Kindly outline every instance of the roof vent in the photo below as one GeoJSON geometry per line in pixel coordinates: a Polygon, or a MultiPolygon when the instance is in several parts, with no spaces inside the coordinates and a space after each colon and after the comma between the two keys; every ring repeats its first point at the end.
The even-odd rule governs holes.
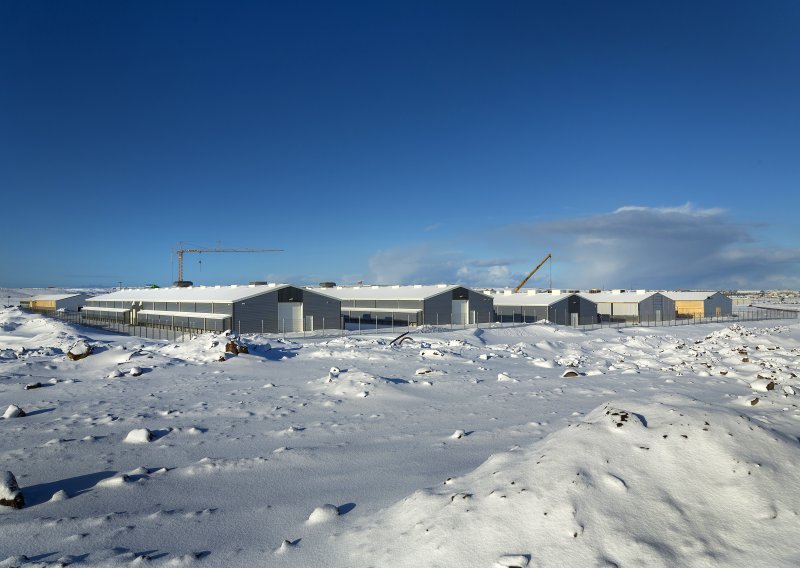
{"type": "Polygon", "coordinates": [[[422,285],[418,284],[414,284],[413,287],[417,289],[422,288],[422,285]]]}
{"type": "Polygon", "coordinates": [[[449,286],[446,284],[439,284],[438,283],[437,288],[445,288],[449,286]]]}
{"type": "Polygon", "coordinates": [[[333,288],[337,287],[335,282],[326,281],[324,282],[320,282],[319,285],[322,288],[333,288]]]}

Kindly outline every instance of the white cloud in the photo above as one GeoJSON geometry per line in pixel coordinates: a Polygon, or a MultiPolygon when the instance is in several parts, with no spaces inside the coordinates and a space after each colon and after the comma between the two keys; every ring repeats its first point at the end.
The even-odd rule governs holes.
{"type": "Polygon", "coordinates": [[[516,229],[539,241],[546,240],[558,249],[555,261],[567,265],[569,272],[567,285],[579,287],[670,288],[683,287],[689,288],[774,287],[779,282],[785,287],[796,285],[800,277],[800,249],[770,249],[756,244],[751,227],[733,222],[724,209],[700,209],[689,203],[676,207],[658,207],[626,206],[609,213],[568,220],[553,221],[516,229]]]}

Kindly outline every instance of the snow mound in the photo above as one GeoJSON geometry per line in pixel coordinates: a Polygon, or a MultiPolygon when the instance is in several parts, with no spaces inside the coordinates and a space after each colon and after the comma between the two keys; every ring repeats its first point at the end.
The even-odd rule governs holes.
{"type": "Polygon", "coordinates": [[[147,443],[153,440],[154,437],[151,431],[146,428],[139,429],[135,429],[130,431],[124,440],[125,443],[136,444],[140,444],[147,443]]]}
{"type": "Polygon", "coordinates": [[[339,509],[335,505],[329,504],[325,504],[315,508],[307,520],[307,524],[312,525],[327,522],[334,519],[339,516],[339,509]]]}
{"type": "Polygon", "coordinates": [[[800,545],[765,546],[765,533],[772,542],[795,542],[797,517],[800,507],[800,471],[795,466],[799,447],[795,438],[765,427],[734,410],[706,405],[685,397],[670,396],[647,403],[616,402],[599,406],[581,422],[577,422],[526,448],[492,456],[473,472],[435,488],[420,490],[347,532],[337,541],[344,551],[357,551],[360,564],[396,566],[498,566],[521,565],[551,566],[640,565],[644,558],[649,566],[682,566],[704,564],[732,566],[796,565],[800,552],[800,545]]]}

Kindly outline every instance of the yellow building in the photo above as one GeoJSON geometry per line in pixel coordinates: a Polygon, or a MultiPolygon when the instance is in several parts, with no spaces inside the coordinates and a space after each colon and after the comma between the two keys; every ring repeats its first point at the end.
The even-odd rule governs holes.
{"type": "Polygon", "coordinates": [[[52,294],[35,296],[28,298],[29,308],[33,310],[44,311],[54,311],[58,310],[71,311],[77,311],[84,305],[86,300],[89,296],[85,294],[52,294]]]}
{"type": "Polygon", "coordinates": [[[694,318],[730,316],[732,313],[732,304],[731,299],[719,292],[706,291],[696,292],[664,292],[664,295],[673,300],[675,304],[676,317],[681,318],[694,318]]]}

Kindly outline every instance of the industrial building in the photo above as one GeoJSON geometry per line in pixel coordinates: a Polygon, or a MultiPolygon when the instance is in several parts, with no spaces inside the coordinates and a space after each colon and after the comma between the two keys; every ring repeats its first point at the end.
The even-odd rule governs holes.
{"type": "Polygon", "coordinates": [[[561,325],[570,325],[575,326],[597,323],[597,307],[594,302],[575,293],[563,293],[559,290],[543,293],[538,293],[532,290],[526,292],[518,293],[508,290],[492,294],[497,322],[521,322],[528,323],[545,320],[561,325]]]}
{"type": "Polygon", "coordinates": [[[22,306],[33,310],[44,311],[60,311],[77,312],[82,308],[90,296],[86,294],[50,294],[48,295],[39,295],[26,298],[24,302],[20,302],[22,306]]]}
{"type": "Polygon", "coordinates": [[[378,286],[366,286],[311,288],[310,290],[335,297],[341,301],[341,312],[345,323],[408,326],[427,325],[461,325],[481,323],[489,323],[493,321],[493,308],[492,297],[458,285],[440,285],[378,286]]]}
{"type": "Polygon", "coordinates": [[[731,299],[720,292],[708,291],[690,291],[684,292],[672,291],[668,291],[663,293],[675,303],[676,317],[681,318],[719,317],[731,315],[733,303],[731,299]]]}
{"type": "Polygon", "coordinates": [[[597,307],[598,320],[602,322],[626,322],[630,323],[649,322],[658,322],[675,319],[675,304],[673,300],[661,293],[642,290],[633,291],[617,290],[596,292],[582,293],[581,296],[595,303],[597,307]]]}
{"type": "Polygon", "coordinates": [[[242,333],[270,333],[307,331],[323,329],[339,329],[341,325],[339,300],[328,295],[285,284],[253,284],[241,286],[203,286],[148,289],[126,289],[91,298],[81,312],[85,318],[138,325],[169,327],[208,331],[232,330],[242,333]]]}

